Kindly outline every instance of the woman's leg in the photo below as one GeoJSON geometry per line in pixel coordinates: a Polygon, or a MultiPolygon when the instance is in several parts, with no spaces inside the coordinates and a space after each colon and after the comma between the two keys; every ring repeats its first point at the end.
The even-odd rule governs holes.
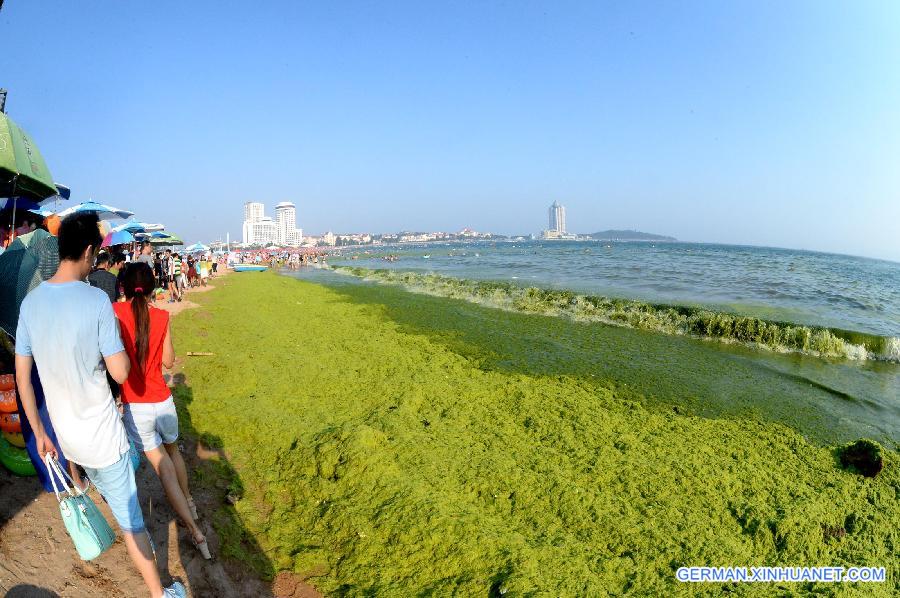
{"type": "Polygon", "coordinates": [[[77,465],[73,461],[68,461],[69,474],[77,488],[82,491],[87,491],[88,485],[82,477],[77,465]]]}
{"type": "Polygon", "coordinates": [[[191,501],[192,499],[188,484],[188,478],[184,461],[178,449],[177,443],[164,444],[163,445],[173,464],[177,477],[179,485],[186,500],[191,501]]]}
{"type": "Polygon", "coordinates": [[[198,543],[203,541],[205,537],[202,531],[196,523],[191,514],[186,497],[182,489],[176,469],[167,451],[160,446],[144,452],[156,472],[164,488],[170,504],[188,528],[194,541],[198,543]]]}

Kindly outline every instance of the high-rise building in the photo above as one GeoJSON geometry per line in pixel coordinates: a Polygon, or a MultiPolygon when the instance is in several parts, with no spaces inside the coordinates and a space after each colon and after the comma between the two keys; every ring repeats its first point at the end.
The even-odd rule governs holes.
{"type": "Polygon", "coordinates": [[[257,202],[246,202],[244,205],[244,219],[242,229],[243,244],[248,245],[257,243],[254,237],[254,223],[258,222],[264,218],[264,204],[257,202]]]}
{"type": "Polygon", "coordinates": [[[256,222],[264,217],[264,204],[259,202],[246,202],[244,205],[244,221],[256,222]]]}
{"type": "Polygon", "coordinates": [[[275,209],[276,215],[275,219],[277,228],[278,243],[287,246],[298,246],[302,240],[302,232],[296,227],[296,209],[294,204],[290,202],[282,202],[277,204],[275,209]]]}
{"type": "Polygon", "coordinates": [[[548,232],[554,232],[558,235],[566,235],[566,216],[565,207],[556,201],[549,207],[549,223],[548,232]]]}
{"type": "Polygon", "coordinates": [[[265,208],[263,203],[257,202],[246,202],[244,206],[244,219],[242,229],[243,244],[248,245],[259,245],[263,246],[273,244],[298,247],[303,241],[302,229],[298,229],[296,225],[296,209],[294,204],[290,202],[282,202],[277,205],[275,211],[275,219],[265,216],[265,208]]]}
{"type": "Polygon", "coordinates": [[[265,246],[279,243],[278,238],[276,222],[270,217],[264,216],[257,221],[249,223],[251,230],[251,244],[265,246]]]}

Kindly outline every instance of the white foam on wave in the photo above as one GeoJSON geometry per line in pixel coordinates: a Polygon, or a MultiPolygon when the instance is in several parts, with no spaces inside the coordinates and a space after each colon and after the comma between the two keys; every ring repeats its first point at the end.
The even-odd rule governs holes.
{"type": "Polygon", "coordinates": [[[885,347],[880,356],[879,357],[886,360],[896,362],[900,362],[900,338],[896,337],[890,337],[885,340],[885,347]]]}

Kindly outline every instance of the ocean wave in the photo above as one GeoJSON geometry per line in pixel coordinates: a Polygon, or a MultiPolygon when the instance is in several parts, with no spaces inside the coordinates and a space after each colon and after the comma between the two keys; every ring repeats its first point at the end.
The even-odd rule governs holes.
{"type": "Polygon", "coordinates": [[[596,322],[645,330],[739,343],[769,350],[857,360],[878,360],[900,362],[900,339],[837,329],[780,322],[716,311],[700,307],[644,303],[640,301],[581,294],[572,291],[520,286],[512,283],[464,279],[432,274],[343,266],[335,266],[335,272],[351,275],[370,281],[399,285],[412,291],[437,296],[460,299],[483,305],[517,312],[568,317],[577,321],[596,322]]]}

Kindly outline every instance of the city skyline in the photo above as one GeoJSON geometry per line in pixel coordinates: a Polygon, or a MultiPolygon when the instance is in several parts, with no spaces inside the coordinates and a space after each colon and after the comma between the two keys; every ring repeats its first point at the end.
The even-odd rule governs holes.
{"type": "Polygon", "coordinates": [[[6,3],[2,11],[10,48],[0,84],[9,90],[6,112],[33,136],[57,181],[73,188],[73,202],[90,198],[129,208],[192,241],[241,235],[240,222],[228,207],[255,197],[289,197],[302,207],[303,228],[314,231],[460,230],[466,226],[510,235],[541,231],[548,198],[558,197],[578,219],[577,234],[603,228],[652,231],[694,241],[800,248],[900,260],[900,175],[892,160],[900,148],[900,6],[801,1],[785,5],[685,3],[676,7],[649,3],[485,4],[309,5],[275,1],[262,6],[237,4],[227,11],[210,2],[93,8],[52,0],[6,3]],[[73,29],[90,44],[70,44],[73,29]],[[42,43],[33,44],[32,33],[40,25],[42,43]]]}
{"type": "Polygon", "coordinates": [[[265,204],[261,202],[249,201],[244,203],[241,241],[243,245],[259,245],[264,246],[277,244],[282,246],[297,247],[303,242],[303,230],[297,227],[295,203],[289,202],[279,202],[275,207],[275,219],[265,215],[265,204]]]}

